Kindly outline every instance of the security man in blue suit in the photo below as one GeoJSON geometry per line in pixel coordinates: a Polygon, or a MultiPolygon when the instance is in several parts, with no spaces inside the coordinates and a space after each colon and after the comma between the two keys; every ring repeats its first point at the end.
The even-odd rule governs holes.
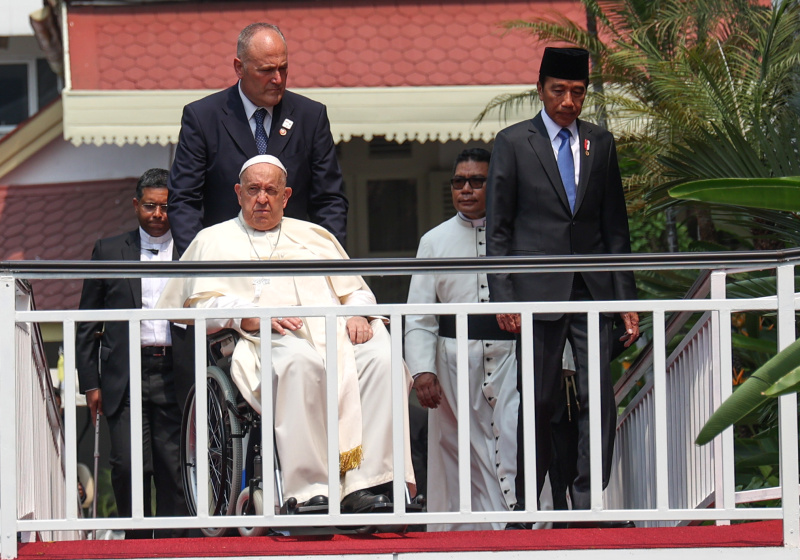
{"type": "Polygon", "coordinates": [[[343,191],[343,182],[325,105],[286,90],[288,67],[288,50],[285,38],[277,26],[266,23],[255,23],[246,27],[239,36],[234,67],[239,82],[231,87],[189,104],[184,108],[179,139],[169,179],[170,220],[177,249],[181,255],[200,229],[235,217],[240,210],[233,188],[243,163],[252,157],[261,154],[273,155],[279,158],[287,169],[293,194],[285,210],[286,216],[309,220],[326,228],[344,245],[348,202],[343,191]]]}

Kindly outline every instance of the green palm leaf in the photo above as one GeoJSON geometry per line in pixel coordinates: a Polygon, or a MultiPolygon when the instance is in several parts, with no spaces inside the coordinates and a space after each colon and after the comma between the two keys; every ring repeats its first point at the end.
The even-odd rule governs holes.
{"type": "Polygon", "coordinates": [[[759,407],[770,398],[763,393],[780,379],[797,368],[800,363],[800,339],[798,339],[767,362],[747,379],[712,415],[703,427],[695,440],[696,445],[704,445],[725,429],[738,421],[759,407]]]}
{"type": "Polygon", "coordinates": [[[686,182],[669,190],[670,196],[681,199],[783,211],[800,212],[800,177],[781,177],[777,178],[738,178],[710,179],[686,182]]]}

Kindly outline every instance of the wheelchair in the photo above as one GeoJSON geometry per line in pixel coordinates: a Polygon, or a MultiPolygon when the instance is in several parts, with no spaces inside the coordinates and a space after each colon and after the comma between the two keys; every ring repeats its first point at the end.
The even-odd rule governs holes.
{"type": "MultiPolygon", "coordinates": [[[[208,349],[209,363],[206,376],[207,388],[209,491],[208,512],[212,516],[247,515],[263,515],[265,507],[261,485],[265,482],[260,452],[261,432],[260,417],[244,399],[229,376],[231,357],[239,335],[234,330],[223,330],[208,337],[208,349]]],[[[180,452],[184,493],[190,515],[197,515],[197,467],[198,461],[195,388],[191,387],[183,413],[180,452]]],[[[276,513],[283,515],[328,513],[328,504],[299,504],[294,497],[284,498],[279,457],[274,453],[274,482],[276,490],[276,513]]],[[[238,532],[243,536],[262,536],[276,533],[267,527],[239,527],[238,532]]],[[[425,498],[419,496],[412,500],[406,488],[406,511],[423,511],[425,498]]],[[[235,530],[224,528],[202,528],[203,534],[210,537],[225,536],[235,530]]],[[[380,529],[375,525],[355,528],[358,533],[373,533],[380,529]]],[[[406,527],[381,527],[381,531],[404,532],[406,527]]]]}

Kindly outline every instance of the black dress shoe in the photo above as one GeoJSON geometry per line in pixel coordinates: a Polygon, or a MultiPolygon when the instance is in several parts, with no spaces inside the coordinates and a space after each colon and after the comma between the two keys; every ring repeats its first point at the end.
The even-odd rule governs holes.
{"type": "Polygon", "coordinates": [[[384,508],[392,504],[388,497],[382,494],[373,494],[370,490],[362,489],[353,492],[344,497],[341,502],[341,509],[342,513],[368,513],[373,511],[377,508],[384,508]]]}
{"type": "MultiPolygon", "coordinates": [[[[507,523],[505,530],[528,530],[532,529],[532,523],[511,522],[513,523],[507,523]]],[[[510,509],[513,511],[524,511],[524,505],[517,503],[510,509]]]]}
{"type": "Polygon", "coordinates": [[[305,502],[298,505],[303,506],[328,506],[328,498],[323,495],[316,495],[311,498],[305,502]]]}

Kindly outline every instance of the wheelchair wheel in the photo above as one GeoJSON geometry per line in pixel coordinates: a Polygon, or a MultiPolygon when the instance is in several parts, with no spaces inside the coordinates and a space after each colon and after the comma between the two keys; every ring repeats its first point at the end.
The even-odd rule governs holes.
{"type": "MultiPolygon", "coordinates": [[[[242,445],[242,430],[238,418],[231,413],[226,403],[236,404],[236,391],[227,375],[217,367],[211,365],[207,371],[208,450],[209,462],[209,500],[208,509],[210,515],[233,515],[236,506],[236,502],[241,486],[243,458],[242,445]]],[[[195,390],[193,386],[189,394],[183,416],[181,446],[182,469],[184,492],[190,515],[197,515],[197,468],[198,452],[196,444],[195,390]]],[[[228,532],[230,528],[205,528],[201,531],[207,536],[222,536],[228,532]]]]}
{"type": "MultiPolygon", "coordinates": [[[[252,499],[253,515],[263,515],[264,510],[263,503],[263,491],[259,488],[255,489],[251,497],[249,488],[245,488],[239,495],[236,506],[236,515],[247,515],[247,510],[252,499]]],[[[241,535],[246,537],[263,536],[268,535],[271,530],[267,527],[240,527],[238,530],[241,535]]]]}

